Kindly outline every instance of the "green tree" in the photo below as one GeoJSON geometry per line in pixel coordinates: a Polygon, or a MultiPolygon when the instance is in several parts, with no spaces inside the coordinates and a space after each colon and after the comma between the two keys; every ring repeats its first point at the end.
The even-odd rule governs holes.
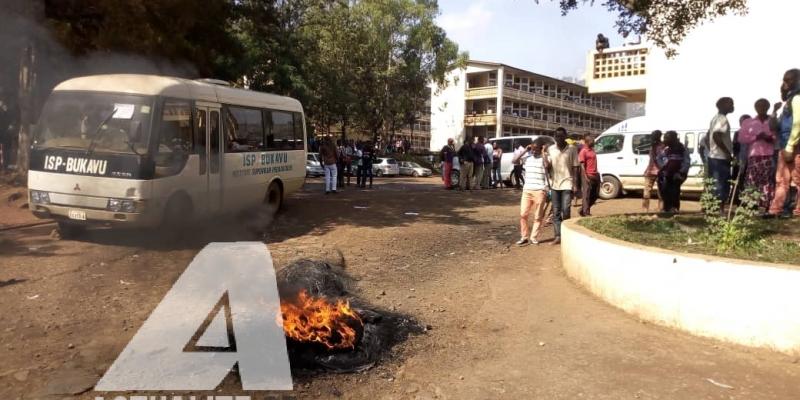
{"type": "Polygon", "coordinates": [[[668,56],[674,56],[677,52],[676,48],[690,31],[696,26],[702,23],[730,13],[737,14],[743,14],[747,12],[747,0],[597,0],[559,0],[562,13],[566,14],[584,4],[592,4],[599,3],[617,16],[616,26],[620,34],[625,38],[630,34],[647,34],[648,39],[658,46],[665,49],[668,56]]]}

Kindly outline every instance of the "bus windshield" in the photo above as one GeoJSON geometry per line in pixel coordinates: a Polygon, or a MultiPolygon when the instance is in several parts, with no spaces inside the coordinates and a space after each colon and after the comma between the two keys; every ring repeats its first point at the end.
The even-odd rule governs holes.
{"type": "Polygon", "coordinates": [[[146,153],[150,132],[153,98],[133,95],[87,92],[57,92],[51,95],[44,107],[34,134],[34,147],[38,149],[55,148],[69,148],[90,150],[100,152],[133,153],[140,155],[146,153]]]}

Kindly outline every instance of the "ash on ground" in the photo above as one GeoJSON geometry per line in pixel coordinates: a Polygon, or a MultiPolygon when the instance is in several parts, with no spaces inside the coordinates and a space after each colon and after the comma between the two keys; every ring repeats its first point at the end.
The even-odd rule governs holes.
{"type": "Polygon", "coordinates": [[[292,263],[276,273],[279,293],[282,299],[290,299],[302,290],[315,297],[323,297],[331,301],[342,299],[348,300],[352,309],[359,315],[363,323],[363,327],[359,327],[359,337],[353,349],[330,350],[312,343],[300,342],[287,338],[289,357],[292,370],[310,372],[319,371],[340,373],[357,372],[369,369],[390,352],[393,346],[407,339],[410,334],[422,333],[425,328],[410,316],[378,308],[355,296],[351,291],[354,286],[353,279],[346,274],[342,268],[322,261],[303,259],[292,263]]]}

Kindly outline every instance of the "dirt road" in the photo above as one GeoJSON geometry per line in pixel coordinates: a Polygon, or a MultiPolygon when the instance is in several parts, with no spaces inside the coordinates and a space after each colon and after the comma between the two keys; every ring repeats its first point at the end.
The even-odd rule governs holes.
{"type": "MultiPolygon", "coordinates": [[[[302,398],[374,398],[709,399],[800,399],[800,359],[704,339],[644,323],[594,298],[568,279],[560,268],[559,247],[547,244],[516,248],[519,193],[509,189],[466,193],[440,191],[438,179],[385,179],[372,191],[347,190],[335,196],[322,196],[320,184],[312,183],[288,201],[285,209],[268,230],[266,240],[279,267],[300,256],[337,257],[340,251],[349,273],[357,279],[359,294],[375,304],[412,314],[433,329],[395,348],[391,358],[362,374],[295,377],[295,396],[302,398]]],[[[92,397],[91,387],[106,370],[199,249],[210,241],[258,240],[241,221],[230,220],[171,241],[152,233],[94,231],[79,241],[52,239],[49,226],[0,232],[0,398],[47,398],[92,397]]],[[[598,204],[595,214],[637,211],[637,199],[621,199],[598,204]]]]}

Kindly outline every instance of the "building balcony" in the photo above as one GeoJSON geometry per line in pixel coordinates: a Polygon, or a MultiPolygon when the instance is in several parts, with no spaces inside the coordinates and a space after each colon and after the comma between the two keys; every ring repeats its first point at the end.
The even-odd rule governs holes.
{"type": "Polygon", "coordinates": [[[465,126],[490,126],[497,125],[497,115],[492,113],[493,114],[474,114],[465,116],[465,126]]]}
{"type": "Polygon", "coordinates": [[[521,117],[505,114],[507,115],[503,115],[502,122],[503,126],[512,126],[535,129],[539,130],[552,131],[559,127],[563,127],[570,133],[600,133],[604,130],[600,128],[594,128],[587,126],[580,126],[568,123],[556,122],[545,120],[536,119],[528,117],[521,117]]]}
{"type": "MultiPolygon", "coordinates": [[[[503,87],[504,99],[530,103],[540,106],[580,113],[593,116],[607,118],[617,121],[621,121],[625,119],[625,115],[621,112],[589,106],[572,101],[521,90],[510,87],[503,87]]],[[[466,95],[466,100],[475,100],[497,98],[498,94],[498,87],[467,88],[466,95]]]]}
{"type": "Polygon", "coordinates": [[[625,97],[628,101],[643,102],[646,96],[646,87],[648,58],[650,54],[649,48],[644,45],[631,46],[606,49],[601,53],[592,50],[587,56],[585,81],[590,93],[606,93],[619,95],[625,97]]]}

